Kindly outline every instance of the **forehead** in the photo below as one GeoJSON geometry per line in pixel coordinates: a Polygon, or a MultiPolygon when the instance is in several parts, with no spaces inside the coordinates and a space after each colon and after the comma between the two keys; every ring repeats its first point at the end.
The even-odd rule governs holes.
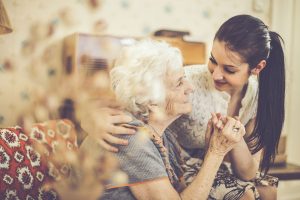
{"type": "Polygon", "coordinates": [[[173,84],[177,82],[180,78],[184,76],[184,71],[183,67],[181,67],[177,69],[170,69],[167,71],[166,78],[167,82],[173,84]]]}
{"type": "Polygon", "coordinates": [[[226,43],[222,41],[216,40],[213,43],[212,52],[211,52],[213,56],[216,60],[218,64],[227,65],[237,66],[237,67],[242,65],[245,64],[246,64],[241,56],[236,52],[232,51],[226,47],[226,43]]]}

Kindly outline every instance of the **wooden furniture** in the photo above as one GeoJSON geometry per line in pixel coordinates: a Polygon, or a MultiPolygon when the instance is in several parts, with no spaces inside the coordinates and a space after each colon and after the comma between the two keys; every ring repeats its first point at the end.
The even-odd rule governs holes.
{"type": "Polygon", "coordinates": [[[269,171],[270,176],[271,175],[279,178],[279,180],[295,180],[300,179],[300,166],[291,163],[287,163],[286,146],[287,135],[282,135],[280,139],[278,147],[278,151],[273,164],[269,171]]]}
{"type": "MultiPolygon", "coordinates": [[[[134,44],[137,41],[142,38],[128,37],[120,37],[105,35],[95,35],[79,33],[74,33],[64,39],[63,64],[64,62],[65,70],[66,74],[71,74],[79,70],[83,70],[87,73],[91,73],[95,70],[99,70],[108,68],[113,65],[114,60],[118,55],[122,47],[134,44]]],[[[187,41],[182,37],[171,37],[153,36],[150,38],[157,40],[163,40],[180,49],[183,55],[184,65],[199,64],[204,64],[206,59],[205,54],[205,44],[202,42],[191,41],[187,41]]]]}
{"type": "Polygon", "coordinates": [[[275,165],[270,168],[269,173],[271,175],[279,178],[279,180],[295,180],[300,179],[300,166],[294,164],[286,163],[288,164],[280,165],[275,165]]]}
{"type": "Polygon", "coordinates": [[[74,33],[64,39],[63,64],[64,62],[65,70],[66,74],[71,74],[83,70],[87,73],[91,73],[95,70],[105,69],[112,65],[114,60],[118,56],[120,49],[124,46],[133,44],[136,40],[133,38],[119,37],[103,35],[103,36],[87,34],[79,33],[74,33]]]}
{"type": "Polygon", "coordinates": [[[153,33],[153,37],[154,39],[163,40],[180,49],[183,55],[184,63],[184,65],[203,64],[207,63],[206,62],[206,48],[205,43],[199,41],[187,39],[190,35],[190,31],[184,31],[165,29],[162,29],[158,30],[153,33]]]}
{"type": "Polygon", "coordinates": [[[287,161],[286,146],[287,137],[286,135],[282,135],[280,138],[278,146],[278,150],[274,160],[274,165],[276,166],[281,165],[285,165],[287,161]]]}
{"type": "Polygon", "coordinates": [[[158,36],[154,36],[153,39],[166,41],[167,42],[173,46],[174,46],[180,49],[183,56],[183,59],[184,65],[203,64],[207,63],[206,62],[206,48],[205,43],[197,41],[188,41],[183,38],[185,37],[170,37],[158,36]]]}

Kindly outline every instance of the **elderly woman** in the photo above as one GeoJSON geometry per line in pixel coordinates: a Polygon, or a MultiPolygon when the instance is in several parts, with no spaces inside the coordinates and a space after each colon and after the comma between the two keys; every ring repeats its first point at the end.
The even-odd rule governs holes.
{"type": "MultiPolygon", "coordinates": [[[[126,108],[129,116],[134,119],[129,123],[123,125],[133,127],[137,130],[137,134],[131,135],[121,135],[118,137],[129,140],[128,146],[118,146],[119,150],[116,156],[120,164],[120,168],[128,175],[128,183],[124,185],[110,184],[101,199],[104,199],[206,199],[210,190],[217,171],[226,153],[233,148],[234,145],[241,140],[245,132],[243,125],[238,121],[232,118],[221,118],[213,114],[211,120],[208,125],[207,134],[209,139],[209,146],[201,169],[192,183],[187,188],[182,178],[184,169],[182,167],[184,156],[176,140],[167,128],[170,124],[180,116],[191,111],[191,105],[188,100],[188,96],[192,91],[192,87],[185,77],[182,65],[182,57],[180,51],[176,48],[172,47],[165,43],[156,41],[146,40],[129,47],[124,48],[122,52],[110,74],[113,88],[117,98],[126,108]]],[[[89,137],[81,144],[86,148],[92,148],[94,142],[95,146],[95,140],[89,137]]]]}

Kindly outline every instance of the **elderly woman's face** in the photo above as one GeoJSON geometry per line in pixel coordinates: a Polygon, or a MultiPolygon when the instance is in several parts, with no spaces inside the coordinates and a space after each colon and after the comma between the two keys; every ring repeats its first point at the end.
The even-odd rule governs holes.
{"type": "Polygon", "coordinates": [[[192,86],[186,78],[184,72],[184,70],[185,69],[181,68],[177,70],[172,70],[167,73],[166,82],[166,111],[168,115],[175,116],[188,113],[191,112],[192,106],[190,102],[189,101],[189,95],[193,90],[192,86]]]}

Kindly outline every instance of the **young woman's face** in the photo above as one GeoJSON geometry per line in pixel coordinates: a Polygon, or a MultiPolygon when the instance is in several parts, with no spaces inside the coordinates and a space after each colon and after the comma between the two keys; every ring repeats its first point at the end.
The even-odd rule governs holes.
{"type": "Polygon", "coordinates": [[[215,87],[218,90],[227,92],[232,95],[233,93],[241,91],[247,82],[248,84],[248,79],[250,75],[249,64],[245,63],[238,53],[231,51],[225,47],[225,43],[215,40],[212,47],[211,56],[209,59],[208,67],[210,72],[211,72],[215,87]]]}
{"type": "Polygon", "coordinates": [[[165,106],[166,114],[170,116],[177,116],[191,112],[192,107],[190,102],[189,101],[189,95],[193,90],[193,88],[189,81],[186,78],[184,74],[184,70],[185,69],[181,68],[177,70],[173,70],[168,73],[167,72],[166,83],[166,102],[165,106]]]}

